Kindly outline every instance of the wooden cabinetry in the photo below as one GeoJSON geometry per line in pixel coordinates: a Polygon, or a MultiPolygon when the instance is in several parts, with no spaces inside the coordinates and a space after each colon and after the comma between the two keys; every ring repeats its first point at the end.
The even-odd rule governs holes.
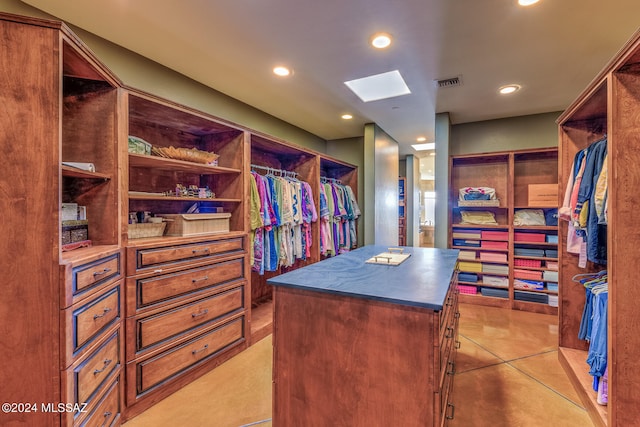
{"type": "Polygon", "coordinates": [[[151,239],[130,240],[127,250],[127,287],[126,304],[127,364],[126,373],[128,416],[132,416],[181,387],[203,373],[247,347],[246,333],[248,321],[246,263],[246,234],[238,232],[217,236],[195,238],[151,239]]]}
{"type": "Polygon", "coordinates": [[[128,93],[129,135],[142,139],[156,148],[194,148],[219,155],[217,166],[128,152],[128,183],[125,208],[122,217],[125,224],[133,212],[149,212],[154,216],[184,213],[195,204],[201,212],[221,211],[230,214],[228,230],[206,235],[173,237],[164,236],[137,238],[129,232],[123,234],[127,249],[126,335],[127,341],[126,361],[127,417],[132,416],[247,347],[248,311],[247,255],[245,198],[245,132],[218,121],[204,114],[131,89],[128,93]],[[209,189],[214,197],[206,198],[176,194],[177,185],[209,189]]]}
{"type": "Polygon", "coordinates": [[[579,267],[579,257],[566,251],[568,224],[561,220],[560,247],[560,274],[559,359],[596,425],[621,426],[637,425],[640,414],[637,397],[640,393],[640,360],[637,355],[639,344],[637,329],[640,319],[637,303],[640,298],[640,289],[634,281],[640,235],[636,218],[637,204],[632,194],[640,183],[638,168],[640,161],[640,55],[640,34],[637,33],[558,119],[559,128],[560,170],[559,180],[563,191],[567,187],[575,154],[606,136],[608,173],[607,266],[587,262],[584,268],[579,267]],[[606,268],[608,275],[608,406],[598,406],[587,364],[587,342],[578,339],[585,298],[585,287],[571,280],[576,274],[596,272],[606,268]]]}
{"type": "Polygon", "coordinates": [[[2,243],[3,298],[0,308],[0,322],[3,326],[0,377],[6,402],[35,405],[31,411],[18,410],[0,415],[2,425],[72,426],[92,420],[118,426],[122,407],[122,276],[118,189],[118,142],[121,126],[118,111],[120,97],[119,82],[62,23],[0,14],[0,30],[4,41],[0,59],[4,65],[0,94],[4,108],[0,123],[4,137],[1,180],[4,232],[2,243]],[[86,208],[89,238],[94,245],[63,253],[61,203],[75,203],[86,208]],[[94,163],[95,172],[63,166],[62,162],[94,163]],[[68,404],[72,410],[59,410],[58,403],[68,404]]]}
{"type": "Polygon", "coordinates": [[[386,250],[384,246],[365,246],[347,254],[270,279],[275,288],[274,331],[274,398],[273,423],[279,425],[296,425],[301,420],[312,420],[319,425],[397,425],[444,426],[455,416],[455,408],[450,398],[454,379],[459,317],[455,277],[456,251],[427,248],[405,248],[412,255],[399,266],[391,268],[365,263],[367,259],[386,250]],[[336,282],[335,277],[343,277],[342,282],[336,282]]]}
{"type": "Polygon", "coordinates": [[[460,249],[460,299],[465,302],[546,313],[557,313],[558,275],[557,234],[557,224],[553,215],[558,206],[557,195],[551,200],[546,193],[536,198],[534,191],[546,184],[553,195],[557,189],[558,163],[557,148],[489,153],[451,157],[450,169],[450,247],[460,249]],[[459,201],[459,190],[469,187],[486,187],[495,189],[495,199],[483,200],[459,201]],[[522,221],[522,217],[533,209],[542,216],[522,221]],[[479,217],[492,217],[496,221],[468,220],[466,216],[479,217]]]}

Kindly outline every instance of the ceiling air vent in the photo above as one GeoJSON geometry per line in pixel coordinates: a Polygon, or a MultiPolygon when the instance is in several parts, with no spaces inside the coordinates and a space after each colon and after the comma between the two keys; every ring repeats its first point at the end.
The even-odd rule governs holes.
{"type": "Polygon", "coordinates": [[[461,76],[455,76],[457,77],[436,80],[437,86],[440,88],[447,88],[452,87],[459,86],[463,83],[462,82],[461,76]]]}

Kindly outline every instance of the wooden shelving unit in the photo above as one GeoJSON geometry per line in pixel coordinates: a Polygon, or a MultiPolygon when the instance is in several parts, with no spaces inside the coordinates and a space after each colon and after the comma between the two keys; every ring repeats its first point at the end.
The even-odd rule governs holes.
{"type": "Polygon", "coordinates": [[[514,221],[520,209],[537,209],[546,213],[558,208],[557,201],[542,206],[537,203],[529,204],[529,184],[557,184],[557,148],[540,149],[478,154],[452,157],[450,164],[449,222],[451,226],[449,234],[450,247],[461,250],[459,283],[461,291],[460,298],[463,302],[551,314],[557,314],[557,307],[552,300],[549,304],[549,297],[556,297],[558,293],[553,286],[557,281],[557,226],[539,225],[514,225],[514,221]],[[497,200],[460,203],[458,190],[468,187],[487,187],[495,189],[497,200]],[[492,214],[497,224],[465,224],[462,217],[465,212],[488,212],[492,214]],[[518,279],[544,283],[542,289],[520,289],[524,285],[518,279]],[[533,302],[527,299],[539,300],[533,302]]]}
{"type": "Polygon", "coordinates": [[[579,267],[578,256],[566,251],[568,224],[562,220],[559,234],[560,262],[559,359],[581,398],[595,425],[612,427],[637,425],[640,414],[638,398],[640,394],[640,360],[637,355],[640,344],[637,329],[640,319],[637,303],[640,299],[640,289],[634,281],[639,250],[640,230],[633,212],[637,211],[637,203],[628,190],[639,187],[640,139],[640,33],[636,33],[632,38],[558,119],[559,129],[559,179],[563,195],[576,153],[607,136],[608,168],[607,266],[587,262],[584,268],[579,267]],[[597,404],[586,364],[588,344],[578,338],[585,298],[585,288],[571,279],[577,274],[596,272],[606,268],[608,275],[608,404],[606,408],[597,404]]]}
{"type": "Polygon", "coordinates": [[[122,414],[123,372],[122,254],[120,237],[118,140],[121,121],[119,114],[119,81],[63,23],[1,13],[0,28],[5,40],[0,56],[3,67],[3,112],[0,121],[7,146],[1,160],[3,197],[1,203],[5,225],[2,242],[3,299],[0,322],[6,326],[0,356],[4,362],[0,376],[4,393],[14,402],[32,402],[39,409],[2,414],[2,425],[70,426],[106,424],[119,426],[122,414]],[[73,203],[85,207],[90,245],[71,250],[63,236],[61,203],[73,203]],[[68,413],[46,412],[39,406],[48,402],[62,402],[84,408],[82,412],[68,413]],[[63,162],[94,163],[95,172],[63,166],[63,162]]]}

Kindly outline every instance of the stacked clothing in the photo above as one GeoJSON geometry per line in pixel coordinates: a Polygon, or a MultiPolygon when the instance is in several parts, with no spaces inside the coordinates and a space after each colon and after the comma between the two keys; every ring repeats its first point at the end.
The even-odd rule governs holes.
{"type": "Polygon", "coordinates": [[[524,291],[514,291],[514,299],[516,300],[539,303],[548,304],[548,295],[543,293],[532,292],[524,291]]]}

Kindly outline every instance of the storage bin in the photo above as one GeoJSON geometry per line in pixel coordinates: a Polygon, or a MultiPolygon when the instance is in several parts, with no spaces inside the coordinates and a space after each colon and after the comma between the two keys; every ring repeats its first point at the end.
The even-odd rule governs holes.
{"type": "Polygon", "coordinates": [[[460,260],[475,261],[476,259],[476,252],[474,251],[467,251],[461,250],[458,255],[458,259],[460,260]]]}
{"type": "Polygon", "coordinates": [[[516,289],[535,290],[543,290],[544,288],[544,284],[543,282],[528,280],[515,279],[517,280],[514,280],[514,288],[516,289]]]}
{"type": "Polygon", "coordinates": [[[540,271],[524,270],[514,269],[514,278],[520,279],[531,280],[542,280],[543,273],[540,271]]]}
{"type": "Polygon", "coordinates": [[[458,266],[458,267],[460,271],[471,272],[482,272],[482,265],[481,263],[465,261],[459,261],[458,266]]]}
{"type": "Polygon", "coordinates": [[[88,220],[62,220],[61,241],[62,245],[66,245],[72,243],[88,240],[88,220]]]}
{"type": "Polygon", "coordinates": [[[484,288],[481,288],[481,294],[484,296],[496,297],[505,299],[509,298],[509,291],[506,289],[486,288],[482,287],[484,288]]]}
{"type": "Polygon", "coordinates": [[[482,261],[507,263],[507,255],[506,253],[494,252],[480,252],[480,260],[482,261]]]}
{"type": "Polygon", "coordinates": [[[519,267],[528,267],[541,268],[542,266],[542,260],[522,259],[517,258],[519,259],[514,259],[514,266],[519,267]]]}
{"type": "Polygon", "coordinates": [[[128,225],[128,239],[135,239],[144,238],[161,237],[164,233],[166,223],[135,223],[128,225]]]}
{"type": "Polygon", "coordinates": [[[477,294],[477,287],[473,286],[461,285],[457,285],[458,289],[461,294],[473,294],[473,295],[477,294]]]}
{"type": "Polygon", "coordinates": [[[210,234],[223,233],[229,232],[229,223],[230,213],[208,213],[204,214],[164,214],[160,215],[168,220],[166,231],[166,236],[190,236],[210,234]]]}
{"type": "Polygon", "coordinates": [[[472,282],[474,283],[478,281],[478,276],[477,274],[469,273],[459,273],[458,276],[458,280],[461,282],[472,282]]]}
{"type": "Polygon", "coordinates": [[[508,242],[504,241],[487,241],[483,240],[481,243],[481,248],[486,249],[507,250],[508,248],[508,242]]]}
{"type": "Polygon", "coordinates": [[[514,232],[514,241],[519,242],[529,242],[544,243],[546,240],[546,235],[542,233],[534,233],[514,232]]]}
{"type": "Polygon", "coordinates": [[[481,233],[481,237],[482,239],[491,240],[498,240],[507,241],[508,239],[508,232],[504,231],[491,231],[483,230],[481,233]]]}
{"type": "Polygon", "coordinates": [[[509,284],[508,279],[507,277],[501,277],[484,275],[482,279],[482,283],[486,285],[508,288],[509,284]]]}

